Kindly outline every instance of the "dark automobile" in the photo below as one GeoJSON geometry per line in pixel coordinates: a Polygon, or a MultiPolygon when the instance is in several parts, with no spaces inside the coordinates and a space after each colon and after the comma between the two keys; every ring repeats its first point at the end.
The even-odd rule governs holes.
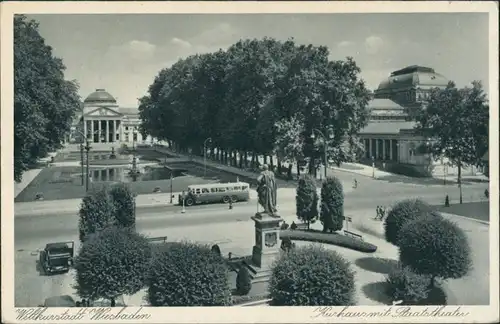
{"type": "Polygon", "coordinates": [[[45,249],[40,252],[39,259],[40,265],[45,273],[48,274],[68,272],[73,263],[74,249],[74,242],[59,242],[57,243],[50,243],[46,244],[45,249]]]}

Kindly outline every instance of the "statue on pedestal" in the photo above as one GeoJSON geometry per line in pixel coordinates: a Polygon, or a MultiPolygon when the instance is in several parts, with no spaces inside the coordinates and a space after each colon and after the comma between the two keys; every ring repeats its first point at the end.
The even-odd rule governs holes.
{"type": "Polygon", "coordinates": [[[258,199],[259,204],[264,208],[264,212],[271,216],[279,217],[277,214],[277,210],[276,206],[277,202],[277,186],[275,176],[272,171],[268,170],[268,166],[264,164],[262,168],[264,168],[260,175],[257,179],[258,185],[257,187],[258,199]]]}

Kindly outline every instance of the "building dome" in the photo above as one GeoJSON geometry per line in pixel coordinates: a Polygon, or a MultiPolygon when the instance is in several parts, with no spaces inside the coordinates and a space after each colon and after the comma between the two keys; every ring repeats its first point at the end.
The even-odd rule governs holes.
{"type": "Polygon", "coordinates": [[[379,85],[377,92],[396,89],[419,87],[431,88],[436,87],[444,87],[448,85],[448,80],[440,74],[435,72],[434,69],[421,66],[414,65],[392,72],[388,78],[382,81],[379,85]]]}
{"type": "Polygon", "coordinates": [[[105,91],[105,89],[96,89],[96,91],[90,94],[84,101],[85,104],[104,103],[112,104],[116,104],[116,100],[112,95],[105,91]]]}

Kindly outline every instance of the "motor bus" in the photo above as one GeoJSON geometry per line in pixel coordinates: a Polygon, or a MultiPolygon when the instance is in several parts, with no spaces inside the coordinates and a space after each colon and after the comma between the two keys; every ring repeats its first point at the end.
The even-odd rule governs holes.
{"type": "Polygon", "coordinates": [[[250,187],[249,183],[241,182],[236,182],[232,183],[221,183],[197,185],[192,185],[188,186],[188,190],[182,194],[179,195],[178,203],[181,205],[190,206],[197,204],[210,203],[215,203],[220,202],[225,203],[241,201],[248,201],[250,197],[250,187]]]}

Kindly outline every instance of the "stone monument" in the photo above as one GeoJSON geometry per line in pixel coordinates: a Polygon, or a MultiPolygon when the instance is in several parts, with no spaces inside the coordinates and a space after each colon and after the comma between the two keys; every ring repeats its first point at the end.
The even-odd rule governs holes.
{"type": "Polygon", "coordinates": [[[264,211],[256,213],[252,218],[255,223],[255,245],[253,246],[251,263],[247,264],[253,282],[267,281],[271,273],[271,266],[280,253],[279,235],[280,231],[280,223],[283,219],[278,215],[276,206],[277,198],[277,189],[276,180],[272,171],[269,171],[267,165],[263,165],[263,170],[257,180],[258,184],[257,190],[258,196],[258,205],[262,206],[264,211]]]}

